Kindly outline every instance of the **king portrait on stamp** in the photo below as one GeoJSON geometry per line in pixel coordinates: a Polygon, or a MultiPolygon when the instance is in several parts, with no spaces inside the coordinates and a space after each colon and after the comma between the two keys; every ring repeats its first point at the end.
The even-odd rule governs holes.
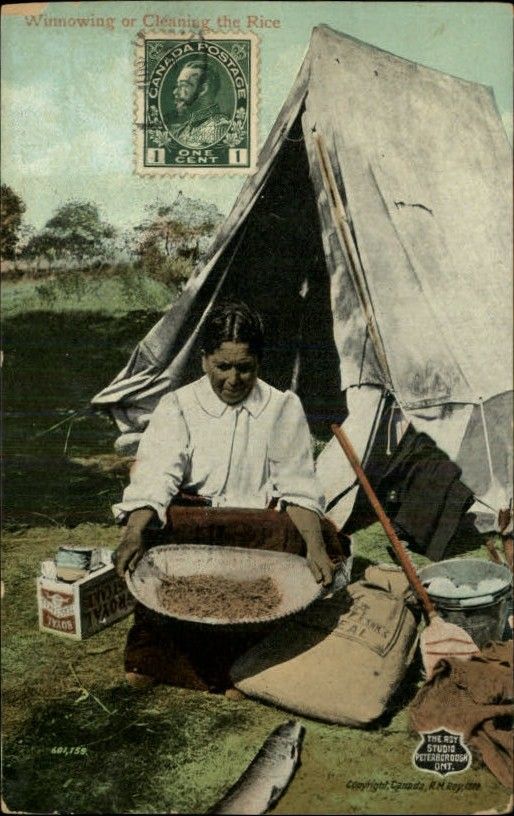
{"type": "Polygon", "coordinates": [[[187,113],[188,117],[186,121],[172,125],[170,130],[175,139],[186,146],[192,148],[207,147],[220,141],[227,131],[231,121],[221,110],[216,100],[221,82],[219,75],[214,68],[210,66],[203,60],[196,60],[186,63],[178,76],[173,94],[176,109],[178,114],[187,113]]]}
{"type": "Polygon", "coordinates": [[[135,139],[137,172],[144,174],[226,172],[253,172],[255,168],[257,116],[257,39],[253,34],[213,34],[211,39],[186,37],[163,33],[145,35],[138,43],[138,64],[143,71],[136,85],[136,118],[135,139]]]}

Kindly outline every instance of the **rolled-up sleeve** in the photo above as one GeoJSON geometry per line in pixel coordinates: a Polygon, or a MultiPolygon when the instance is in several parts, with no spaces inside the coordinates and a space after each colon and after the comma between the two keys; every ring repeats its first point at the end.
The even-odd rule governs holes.
{"type": "Polygon", "coordinates": [[[148,426],[140,441],[136,460],[131,470],[130,485],[125,489],[122,501],[114,505],[112,509],[117,523],[122,523],[128,514],[135,510],[145,507],[154,509],[162,524],[166,524],[166,511],[171,500],[178,491],[183,480],[188,463],[189,433],[175,395],[171,393],[162,398],[151,418],[148,426]]]}
{"type": "Polygon", "coordinates": [[[313,511],[322,517],[324,508],[324,499],[315,471],[312,452],[312,446],[309,428],[300,400],[293,392],[287,391],[284,395],[284,399],[279,413],[274,423],[271,435],[269,455],[271,478],[282,507],[289,503],[298,505],[313,511]]]}

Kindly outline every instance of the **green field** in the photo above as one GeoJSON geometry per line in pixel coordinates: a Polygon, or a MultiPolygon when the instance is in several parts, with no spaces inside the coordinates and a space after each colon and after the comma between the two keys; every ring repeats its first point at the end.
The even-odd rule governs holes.
{"type": "Polygon", "coordinates": [[[134,269],[126,268],[117,272],[111,268],[107,274],[100,273],[92,274],[74,271],[54,277],[43,277],[39,279],[24,279],[2,283],[2,315],[6,317],[37,311],[60,313],[64,312],[96,312],[113,315],[123,315],[129,312],[145,310],[150,311],[165,309],[173,295],[169,288],[162,283],[149,277],[134,269]]]}
{"type": "Polygon", "coordinates": [[[134,311],[120,315],[78,310],[62,312],[38,310],[5,318],[3,322],[3,392],[5,489],[4,498],[4,524],[64,523],[71,525],[84,521],[110,521],[110,505],[121,489],[120,476],[112,457],[116,430],[108,415],[89,411],[89,399],[110,381],[125,364],[135,344],[160,316],[160,311],[134,311]]]}
{"type": "MultiPolygon", "coordinates": [[[[69,294],[66,311],[44,304],[45,298],[28,287],[22,302],[18,283],[17,296],[8,293],[4,324],[4,524],[2,570],[5,593],[2,606],[3,726],[3,797],[10,811],[49,813],[134,813],[205,812],[242,772],[273,727],[289,718],[286,712],[250,701],[234,702],[218,696],[164,687],[134,693],[123,681],[122,656],[128,619],[79,644],[38,632],[35,581],[41,560],[52,557],[60,544],[83,542],[114,547],[119,536],[112,522],[110,504],[119,497],[127,478],[126,464],[112,454],[116,430],[107,416],[85,413],[73,420],[73,411],[87,408],[89,399],[121,369],[138,339],[150,328],[161,313],[158,302],[134,308],[107,300],[86,310],[69,294]],[[28,312],[29,295],[38,301],[28,312]]],[[[411,765],[411,755],[420,738],[409,732],[406,707],[421,681],[418,661],[409,671],[387,715],[371,728],[358,730],[303,720],[306,730],[301,764],[288,791],[274,810],[278,813],[466,813],[505,805],[507,793],[476,760],[472,769],[456,778],[465,788],[456,794],[453,777],[428,791],[432,776],[419,774],[411,765]],[[391,783],[388,790],[359,790],[348,783],[369,780],[391,783]],[[415,789],[421,779],[425,790],[415,789]]],[[[372,561],[390,561],[382,532],[376,525],[355,537],[355,577],[372,561]]],[[[465,539],[454,546],[485,558],[485,548],[471,552],[465,539]]]]}

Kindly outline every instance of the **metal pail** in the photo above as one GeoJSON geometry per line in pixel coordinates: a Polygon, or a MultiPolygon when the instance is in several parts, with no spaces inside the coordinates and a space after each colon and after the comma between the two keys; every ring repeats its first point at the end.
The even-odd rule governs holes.
{"type": "Polygon", "coordinates": [[[483,595],[471,594],[459,598],[441,596],[427,590],[442,618],[463,628],[480,648],[488,641],[501,640],[506,627],[507,619],[512,607],[512,575],[508,567],[479,559],[469,558],[456,558],[434,564],[419,570],[419,576],[425,587],[436,577],[449,578],[456,586],[469,585],[476,590],[478,584],[485,579],[499,579],[504,583],[503,587],[483,595]]]}

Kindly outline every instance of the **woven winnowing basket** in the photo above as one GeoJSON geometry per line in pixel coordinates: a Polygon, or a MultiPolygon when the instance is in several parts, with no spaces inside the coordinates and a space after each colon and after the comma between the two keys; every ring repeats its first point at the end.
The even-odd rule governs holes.
{"type": "MultiPolygon", "coordinates": [[[[127,573],[127,585],[137,600],[154,611],[166,616],[197,623],[216,625],[230,625],[267,623],[290,615],[303,609],[323,594],[324,590],[314,579],[305,558],[292,554],[243,548],[188,544],[156,546],[147,552],[132,575],[127,573]],[[163,577],[181,577],[203,575],[243,581],[268,577],[273,580],[281,596],[279,604],[267,614],[258,618],[253,617],[229,618],[200,617],[171,613],[162,606],[158,597],[163,577]]],[[[345,585],[339,578],[338,589],[345,585]]]]}

